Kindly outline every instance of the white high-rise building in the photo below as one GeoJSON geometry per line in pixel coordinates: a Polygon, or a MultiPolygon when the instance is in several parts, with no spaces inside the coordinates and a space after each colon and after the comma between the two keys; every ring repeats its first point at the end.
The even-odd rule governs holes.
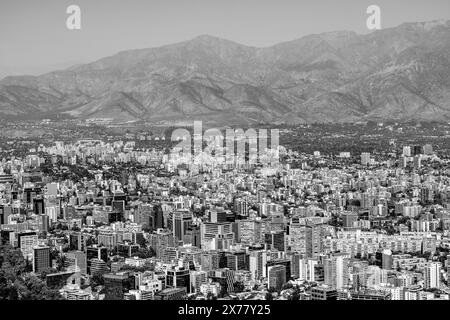
{"type": "Polygon", "coordinates": [[[438,288],[440,287],[440,270],[441,268],[440,263],[435,262],[431,262],[428,266],[425,267],[424,276],[424,287],[425,289],[438,288]]]}
{"type": "Polygon", "coordinates": [[[255,251],[251,251],[250,253],[249,262],[249,268],[252,275],[255,280],[258,279],[267,277],[266,276],[267,251],[263,250],[259,250],[255,251]]]}
{"type": "Polygon", "coordinates": [[[404,146],[403,149],[403,155],[406,157],[410,157],[411,155],[411,147],[409,146],[404,146]]]}
{"type": "Polygon", "coordinates": [[[370,164],[371,164],[370,153],[361,153],[361,164],[365,166],[366,166],[370,164]]]}

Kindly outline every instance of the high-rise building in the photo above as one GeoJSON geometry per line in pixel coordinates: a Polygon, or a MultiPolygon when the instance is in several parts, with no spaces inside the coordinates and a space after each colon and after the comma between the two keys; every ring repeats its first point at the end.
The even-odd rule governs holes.
{"type": "Polygon", "coordinates": [[[205,271],[191,271],[190,274],[190,288],[189,292],[192,293],[196,293],[200,292],[200,288],[202,284],[206,283],[207,276],[207,272],[205,271]]]}
{"type": "Polygon", "coordinates": [[[268,246],[268,249],[275,249],[281,251],[285,251],[285,232],[283,231],[271,231],[270,233],[266,233],[265,236],[265,242],[268,246]]]}
{"type": "Polygon", "coordinates": [[[211,211],[209,214],[209,221],[213,223],[222,223],[227,222],[227,215],[226,211],[222,211],[211,211]]]}
{"type": "Polygon", "coordinates": [[[169,230],[163,229],[158,229],[154,232],[150,234],[149,245],[155,250],[157,258],[161,258],[164,254],[164,250],[169,247],[174,247],[177,242],[177,240],[169,230]]]}
{"type": "Polygon", "coordinates": [[[413,146],[413,156],[416,156],[422,154],[422,146],[416,145],[417,146],[413,146]]]}
{"type": "Polygon", "coordinates": [[[348,229],[355,228],[357,220],[358,220],[358,216],[357,214],[352,212],[347,212],[349,213],[344,213],[342,216],[343,223],[343,227],[344,229],[348,229]]]}
{"type": "Polygon", "coordinates": [[[361,163],[363,166],[367,166],[370,165],[371,161],[370,157],[370,153],[361,153],[361,163]]]}
{"type": "Polygon", "coordinates": [[[268,289],[272,288],[279,291],[286,282],[286,267],[283,265],[276,265],[268,267],[268,289]]]}
{"type": "Polygon", "coordinates": [[[108,259],[108,252],[106,247],[87,247],[86,250],[87,271],[88,274],[93,274],[91,270],[92,261],[93,259],[102,260],[105,264],[105,266],[108,259]]]}
{"type": "Polygon", "coordinates": [[[264,250],[253,250],[255,251],[250,251],[249,264],[249,268],[252,275],[255,280],[258,279],[267,277],[266,276],[266,266],[265,268],[267,261],[267,252],[264,250]]]}
{"type": "Polygon", "coordinates": [[[382,252],[382,268],[387,270],[391,270],[393,266],[393,262],[392,251],[388,249],[387,249],[382,252]]]}
{"type": "Polygon", "coordinates": [[[440,273],[441,267],[440,263],[436,262],[431,262],[425,267],[424,272],[424,288],[426,289],[439,288],[440,286],[440,273]]]}
{"type": "Polygon", "coordinates": [[[296,223],[292,223],[289,228],[289,246],[290,244],[291,251],[296,252],[302,254],[306,254],[306,233],[307,233],[305,224],[296,223]]]}
{"type": "Polygon", "coordinates": [[[166,287],[171,288],[177,288],[184,287],[188,290],[190,287],[190,272],[188,269],[175,267],[174,268],[166,270],[166,278],[165,283],[166,287]]]}
{"type": "Polygon", "coordinates": [[[339,255],[340,256],[332,256],[324,260],[324,275],[325,285],[337,289],[341,289],[348,285],[348,265],[347,261],[344,257],[339,255]]]}
{"type": "Polygon", "coordinates": [[[407,157],[411,157],[411,147],[409,146],[404,146],[403,149],[403,156],[407,157]]]}
{"type": "Polygon", "coordinates": [[[311,299],[314,300],[324,300],[322,301],[331,300],[337,300],[337,290],[334,288],[324,285],[321,286],[311,287],[311,299]]]}
{"type": "Polygon", "coordinates": [[[173,234],[178,240],[183,241],[184,237],[186,234],[192,223],[192,214],[188,211],[190,210],[178,210],[180,211],[175,211],[172,216],[171,223],[171,230],[173,234]]]}
{"type": "Polygon", "coordinates": [[[87,239],[86,238],[82,232],[71,232],[69,235],[69,249],[72,250],[84,251],[85,250],[86,242],[87,239]]]}
{"type": "Polygon", "coordinates": [[[41,273],[42,271],[47,270],[51,268],[51,264],[50,247],[44,246],[38,246],[33,248],[33,272],[37,273],[41,273]]]}
{"type": "Polygon", "coordinates": [[[68,266],[69,268],[73,268],[73,270],[81,272],[81,274],[87,274],[87,256],[85,252],[79,251],[70,251],[66,253],[66,258],[68,262],[68,266]]]}
{"type": "Polygon", "coordinates": [[[216,250],[227,249],[234,244],[234,234],[232,230],[232,223],[215,223],[203,222],[200,227],[201,233],[202,249],[207,250],[216,250]]]}
{"type": "Polygon", "coordinates": [[[250,245],[258,243],[262,240],[261,237],[261,221],[259,220],[240,220],[238,221],[239,227],[240,239],[240,243],[244,245],[250,245]]]}
{"type": "Polygon", "coordinates": [[[423,153],[426,155],[432,155],[433,153],[433,146],[431,144],[427,144],[423,146],[423,153]]]}
{"type": "Polygon", "coordinates": [[[32,259],[33,255],[33,248],[38,245],[38,235],[34,232],[24,232],[18,234],[18,243],[19,247],[21,250],[24,257],[30,260],[32,259]]]}
{"type": "Polygon", "coordinates": [[[306,253],[307,257],[311,257],[313,258],[322,253],[323,241],[323,224],[319,223],[311,223],[306,226],[306,253]]]}

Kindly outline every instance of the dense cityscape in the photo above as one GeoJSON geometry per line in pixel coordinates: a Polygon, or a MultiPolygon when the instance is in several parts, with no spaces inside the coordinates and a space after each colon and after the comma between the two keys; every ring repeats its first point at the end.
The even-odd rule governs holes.
{"type": "Polygon", "coordinates": [[[0,147],[0,299],[23,300],[39,299],[94,300],[449,300],[450,246],[450,148],[448,144],[450,125],[443,123],[397,123],[369,122],[354,124],[323,124],[280,127],[279,162],[273,166],[254,164],[218,164],[213,161],[196,165],[179,164],[170,157],[172,128],[118,125],[82,121],[49,119],[44,121],[1,122],[0,147]]]}

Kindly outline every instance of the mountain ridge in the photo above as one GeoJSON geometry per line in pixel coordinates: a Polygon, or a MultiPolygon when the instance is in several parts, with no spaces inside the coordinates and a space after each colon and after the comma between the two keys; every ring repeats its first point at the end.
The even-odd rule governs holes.
{"type": "Polygon", "coordinates": [[[221,124],[332,122],[349,122],[374,119],[439,121],[449,121],[450,114],[450,21],[429,21],[431,22],[406,23],[394,28],[385,29],[362,35],[349,31],[338,31],[312,35],[262,48],[247,46],[228,40],[206,35],[202,35],[186,41],[154,48],[128,50],[85,64],[36,76],[12,76],[0,80],[0,115],[25,118],[30,114],[37,116],[52,113],[83,119],[96,118],[111,118],[117,121],[143,121],[171,124],[188,120],[200,120],[221,124]]]}

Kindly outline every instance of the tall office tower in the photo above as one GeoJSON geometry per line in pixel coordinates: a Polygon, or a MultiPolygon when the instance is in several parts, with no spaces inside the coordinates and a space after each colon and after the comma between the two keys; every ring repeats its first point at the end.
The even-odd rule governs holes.
{"type": "Polygon", "coordinates": [[[46,206],[45,209],[45,213],[49,218],[50,222],[57,222],[58,218],[58,216],[59,210],[57,206],[46,206]]]}
{"type": "Polygon", "coordinates": [[[306,253],[307,257],[313,258],[322,253],[323,239],[323,224],[319,223],[315,223],[311,224],[306,225],[306,253]]]}
{"type": "Polygon", "coordinates": [[[265,240],[264,242],[268,245],[268,249],[275,249],[281,251],[285,251],[285,232],[283,231],[271,231],[270,233],[266,233],[265,236],[265,240]]]}
{"type": "Polygon", "coordinates": [[[272,288],[279,291],[286,282],[286,267],[283,265],[275,265],[273,266],[268,267],[268,288],[270,289],[272,288]]]}
{"type": "Polygon", "coordinates": [[[172,216],[171,223],[171,230],[173,234],[178,240],[183,241],[183,239],[186,234],[192,223],[192,215],[189,210],[178,210],[180,211],[175,211],[172,216]]]}
{"type": "Polygon", "coordinates": [[[170,231],[163,229],[159,229],[151,234],[150,235],[149,245],[155,250],[157,258],[161,258],[163,256],[164,250],[168,247],[173,247],[176,245],[178,245],[178,241],[175,237],[170,231]]]}
{"type": "Polygon", "coordinates": [[[291,271],[291,275],[293,279],[295,279],[299,278],[300,274],[300,266],[301,256],[299,253],[293,252],[288,252],[287,255],[287,257],[290,261],[291,271]]]}
{"type": "Polygon", "coordinates": [[[5,205],[0,205],[0,225],[4,224],[8,224],[8,217],[12,214],[12,210],[11,206],[5,205]]]}
{"type": "Polygon", "coordinates": [[[87,256],[85,252],[77,251],[70,251],[66,253],[66,257],[68,262],[68,268],[70,268],[77,271],[79,270],[82,274],[87,274],[87,256]]]}
{"type": "Polygon", "coordinates": [[[48,216],[44,214],[38,216],[38,227],[40,232],[47,232],[49,231],[50,221],[48,216]]]}
{"type": "Polygon", "coordinates": [[[272,258],[266,262],[266,272],[268,272],[268,268],[272,266],[278,265],[282,265],[285,266],[286,278],[288,280],[292,279],[291,278],[291,263],[290,259],[282,258],[272,258]]]}
{"type": "Polygon", "coordinates": [[[422,146],[416,146],[418,145],[414,146],[413,147],[413,156],[416,156],[422,154],[422,146]]]}
{"type": "Polygon", "coordinates": [[[382,270],[379,266],[375,266],[371,265],[372,266],[368,266],[367,270],[366,283],[366,287],[369,288],[374,288],[382,284],[387,282],[387,270],[383,269],[382,270]]]}
{"type": "Polygon", "coordinates": [[[32,260],[33,254],[33,248],[37,246],[38,244],[38,235],[34,232],[24,232],[18,234],[18,245],[21,250],[24,257],[29,260],[32,260]]]}
{"type": "Polygon", "coordinates": [[[425,186],[420,189],[420,199],[422,203],[426,203],[433,200],[433,192],[427,187],[425,186]]]}
{"type": "Polygon", "coordinates": [[[221,269],[214,270],[209,272],[209,278],[210,278],[215,282],[219,282],[222,287],[222,288],[226,290],[226,292],[230,293],[234,292],[235,273],[236,272],[227,268],[219,268],[221,269]]]}
{"type": "Polygon", "coordinates": [[[91,261],[94,259],[101,260],[105,262],[105,264],[108,260],[108,252],[106,247],[87,247],[86,250],[87,269],[87,273],[92,274],[91,269],[91,261]]]}
{"type": "Polygon", "coordinates": [[[266,276],[267,251],[263,250],[253,250],[255,251],[250,251],[249,264],[249,268],[254,280],[267,277],[266,276]]]}
{"type": "Polygon", "coordinates": [[[408,157],[412,156],[411,155],[411,147],[409,146],[404,146],[403,149],[403,156],[408,157]]]}
{"type": "Polygon", "coordinates": [[[234,203],[234,207],[237,214],[244,217],[248,216],[249,208],[249,206],[246,200],[240,199],[235,199],[234,203]]]}
{"type": "Polygon", "coordinates": [[[273,212],[270,218],[271,218],[269,231],[279,232],[280,231],[284,231],[284,220],[285,220],[283,212],[273,212]]]}
{"type": "Polygon", "coordinates": [[[368,275],[368,268],[369,266],[367,261],[356,261],[352,263],[352,280],[353,288],[354,290],[358,290],[361,288],[366,286],[366,282],[368,275]]]}
{"type": "Polygon", "coordinates": [[[219,268],[219,262],[220,258],[218,252],[216,251],[210,251],[208,252],[203,252],[201,255],[201,270],[204,271],[211,271],[219,268]]]}
{"type": "Polygon", "coordinates": [[[306,241],[307,235],[306,224],[292,223],[289,228],[289,245],[291,249],[291,251],[296,252],[302,254],[306,254],[306,241]]]}
{"type": "Polygon", "coordinates": [[[209,221],[213,223],[222,223],[227,222],[227,215],[226,211],[222,211],[213,211],[209,212],[209,221]]]}
{"type": "Polygon", "coordinates": [[[153,207],[152,218],[153,216],[153,227],[156,229],[164,228],[164,217],[162,208],[160,204],[158,204],[153,207]]]}
{"type": "Polygon", "coordinates": [[[232,223],[215,223],[203,222],[200,228],[201,232],[202,250],[214,250],[227,249],[234,244],[234,234],[232,230],[232,223]]]}
{"type": "Polygon", "coordinates": [[[316,281],[316,266],[320,264],[319,263],[318,260],[309,258],[309,259],[305,258],[301,258],[299,261],[299,278],[300,280],[304,280],[309,282],[313,282],[316,281]]]}
{"type": "Polygon", "coordinates": [[[166,281],[165,283],[166,287],[173,288],[177,288],[184,287],[187,289],[191,288],[190,287],[190,273],[189,269],[182,268],[176,267],[171,268],[173,269],[167,269],[166,272],[166,281]]]}
{"type": "Polygon", "coordinates": [[[184,238],[185,240],[185,244],[191,244],[191,245],[196,247],[201,248],[201,235],[200,226],[194,225],[190,225],[192,226],[188,229],[186,234],[184,238]]]}
{"type": "Polygon", "coordinates": [[[238,220],[239,230],[240,235],[241,235],[240,239],[240,243],[244,245],[250,245],[258,243],[262,241],[261,236],[261,227],[262,229],[261,221],[257,220],[238,220]]]}
{"type": "Polygon", "coordinates": [[[234,251],[234,250],[230,252],[225,252],[225,267],[235,271],[240,270],[249,270],[249,255],[244,251],[234,251]]]}
{"type": "Polygon", "coordinates": [[[440,273],[441,267],[440,263],[436,262],[431,262],[425,267],[424,274],[424,288],[426,289],[439,288],[440,286],[440,273]]]}
{"type": "Polygon", "coordinates": [[[40,197],[41,198],[34,198],[33,201],[33,210],[34,214],[39,215],[40,215],[44,214],[44,210],[45,206],[44,203],[44,199],[40,197]]]}
{"type": "Polygon", "coordinates": [[[423,153],[426,155],[432,155],[433,153],[433,146],[431,144],[427,144],[423,146],[423,153]]]}
{"type": "Polygon", "coordinates": [[[133,222],[140,224],[145,225],[149,227],[152,232],[154,228],[154,220],[152,214],[154,209],[153,205],[146,203],[141,203],[143,204],[139,204],[135,212],[134,213],[134,218],[133,222]]]}
{"type": "Polygon", "coordinates": [[[33,248],[33,272],[36,273],[40,273],[43,271],[48,270],[51,268],[51,264],[50,247],[44,246],[37,246],[33,248]]]}
{"type": "Polygon", "coordinates": [[[387,249],[382,252],[382,268],[386,270],[391,270],[393,266],[393,262],[392,251],[388,249],[387,249]]]}
{"type": "Polygon", "coordinates": [[[200,292],[200,288],[202,284],[206,283],[207,276],[207,272],[205,271],[190,271],[190,288],[189,292],[192,293],[198,293],[200,292]]]}
{"type": "Polygon", "coordinates": [[[338,289],[342,288],[348,284],[348,261],[342,256],[332,256],[325,259],[324,262],[324,278],[325,284],[333,288],[338,289]]]}
{"type": "Polygon", "coordinates": [[[357,214],[352,212],[350,212],[342,214],[343,226],[344,229],[350,229],[355,227],[358,219],[358,215],[357,214]]]}
{"type": "Polygon", "coordinates": [[[367,166],[369,165],[371,161],[370,157],[370,153],[361,153],[361,163],[363,166],[367,166]]]}
{"type": "Polygon", "coordinates": [[[90,260],[88,260],[88,271],[90,275],[101,274],[103,275],[104,274],[109,272],[110,271],[105,261],[100,259],[94,258],[90,260]]]}
{"type": "Polygon", "coordinates": [[[117,246],[118,242],[118,233],[113,231],[106,230],[99,232],[98,239],[98,244],[102,246],[104,246],[110,250],[114,249],[117,246]]]}
{"type": "Polygon", "coordinates": [[[86,246],[86,242],[87,240],[85,236],[82,232],[71,232],[69,235],[69,249],[72,250],[84,251],[86,246]]]}
{"type": "Polygon", "coordinates": [[[369,194],[370,193],[365,192],[361,194],[361,198],[360,203],[361,208],[365,209],[369,209],[373,207],[374,205],[374,197],[369,194]]]}

